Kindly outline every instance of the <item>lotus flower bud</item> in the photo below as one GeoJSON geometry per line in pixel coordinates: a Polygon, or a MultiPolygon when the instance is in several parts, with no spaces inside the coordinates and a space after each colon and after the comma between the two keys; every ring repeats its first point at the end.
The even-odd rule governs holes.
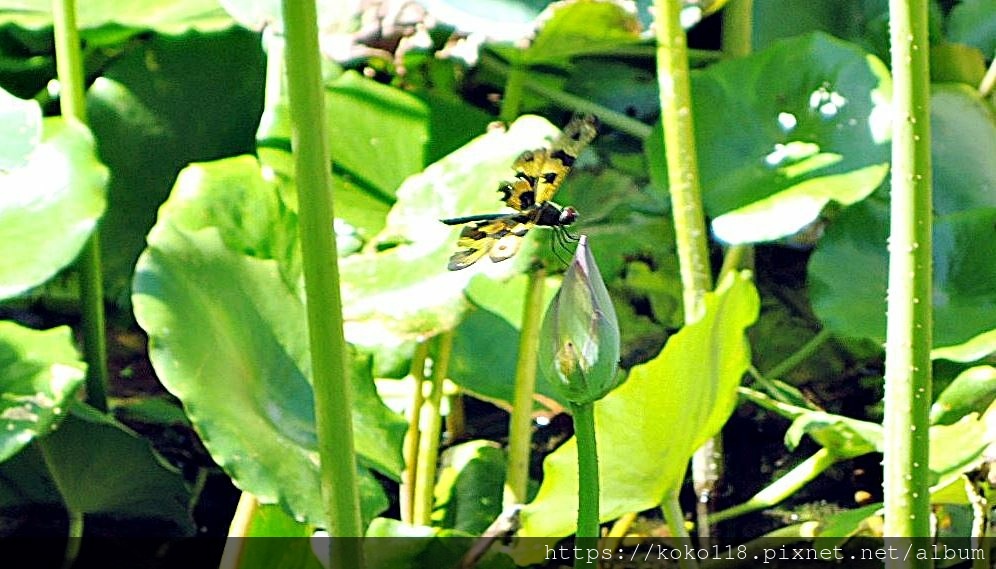
{"type": "Polygon", "coordinates": [[[573,259],[565,274],[561,287],[547,309],[542,326],[539,350],[540,369],[568,401],[574,404],[587,404],[602,398],[617,385],[618,365],[620,350],[620,335],[615,310],[587,242],[586,236],[581,236],[573,259]]]}

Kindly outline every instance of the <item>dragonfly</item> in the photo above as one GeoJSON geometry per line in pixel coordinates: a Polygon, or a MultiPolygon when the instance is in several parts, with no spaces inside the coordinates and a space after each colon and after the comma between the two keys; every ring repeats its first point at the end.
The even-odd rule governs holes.
{"type": "Polygon", "coordinates": [[[598,120],[593,114],[576,114],[551,144],[545,147],[523,152],[513,163],[514,180],[501,182],[498,188],[502,201],[515,211],[510,213],[479,214],[440,220],[447,225],[464,225],[457,242],[459,249],[449,260],[448,269],[453,271],[468,268],[487,255],[493,263],[507,260],[517,253],[526,234],[534,227],[548,227],[558,230],[567,228],[577,220],[579,214],[572,206],[562,207],[551,201],[581,152],[597,136],[598,120]]]}

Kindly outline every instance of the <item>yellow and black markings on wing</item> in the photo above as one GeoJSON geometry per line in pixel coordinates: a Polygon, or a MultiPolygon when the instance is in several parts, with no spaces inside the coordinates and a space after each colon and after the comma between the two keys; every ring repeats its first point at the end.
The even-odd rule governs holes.
{"type": "Polygon", "coordinates": [[[459,270],[470,266],[487,254],[493,262],[505,261],[517,252],[524,236],[533,226],[563,227],[574,223],[578,213],[571,207],[562,208],[550,202],[583,149],[597,135],[597,120],[592,114],[575,115],[559,136],[549,147],[524,152],[514,161],[515,179],[510,182],[501,182],[498,190],[504,202],[517,212],[477,215],[441,220],[448,225],[467,224],[461,232],[457,244],[461,249],[451,257],[448,266],[449,270],[459,270]]]}

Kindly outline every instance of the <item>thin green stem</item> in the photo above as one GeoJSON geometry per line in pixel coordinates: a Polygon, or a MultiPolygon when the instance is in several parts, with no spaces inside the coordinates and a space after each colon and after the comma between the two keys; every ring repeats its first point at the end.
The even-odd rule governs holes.
{"type": "MultiPolygon", "coordinates": [[[[579,482],[577,530],[577,546],[583,550],[598,550],[599,526],[599,477],[597,447],[595,428],[594,403],[572,404],[571,408],[577,445],[579,482]]],[[[584,555],[575,556],[575,569],[597,568],[597,560],[584,555]]]]}
{"type": "Polygon", "coordinates": [[[505,507],[526,502],[527,497],[532,431],[531,427],[537,368],[537,358],[542,317],[545,286],[545,270],[539,269],[530,274],[524,303],[513,397],[513,406],[509,421],[508,467],[505,488],[505,507]]]}
{"type": "Polygon", "coordinates": [[[58,475],[59,471],[53,459],[53,451],[48,440],[44,438],[35,438],[34,443],[49,474],[59,494],[67,506],[68,527],[66,547],[64,553],[62,568],[69,569],[74,563],[80,548],[84,530],[84,512],[73,507],[65,498],[70,495],[64,487],[64,478],[58,475]]]}
{"type": "MultiPolygon", "coordinates": [[[[764,394],[774,400],[783,403],[791,405],[804,399],[800,392],[795,387],[783,382],[777,382],[768,378],[758,370],[752,364],[748,366],[748,375],[754,378],[758,386],[761,387],[764,394]]],[[[738,389],[742,392],[752,390],[742,387],[738,389]]],[[[816,406],[812,406],[811,410],[816,410],[816,406]]]]}
{"type": "Polygon", "coordinates": [[[404,442],[404,457],[406,468],[403,472],[400,495],[401,521],[412,525],[414,518],[415,490],[417,483],[418,456],[421,434],[420,428],[422,407],[424,403],[423,387],[426,379],[425,374],[426,360],[428,356],[428,342],[423,341],[417,344],[412,358],[410,373],[413,380],[413,388],[411,408],[409,414],[408,428],[404,442]]]}
{"type": "Polygon", "coordinates": [[[75,563],[78,557],[82,541],[84,530],[84,516],[82,512],[71,508],[68,513],[69,528],[68,531],[68,537],[62,565],[62,569],[70,569],[75,563]]]}
{"type": "Polygon", "coordinates": [[[669,190],[671,197],[681,278],[683,289],[683,302],[686,323],[696,322],[701,316],[704,294],[713,287],[707,244],[707,235],[702,204],[693,124],[686,36],[680,24],[681,3],[676,0],[657,0],[655,4],[657,45],[657,69],[668,175],[669,190]]]}
{"type": "Polygon", "coordinates": [[[528,73],[525,64],[518,62],[510,67],[507,75],[505,88],[500,111],[500,119],[507,123],[514,121],[518,116],[520,112],[523,93],[523,87],[528,73]]]}
{"type": "MultiPolygon", "coordinates": [[[[319,50],[316,5],[310,1],[283,0],[282,4],[286,41],[289,107],[293,130],[292,140],[295,162],[295,178],[298,189],[300,229],[309,335],[315,402],[316,427],[320,460],[320,483],[327,514],[326,528],[333,537],[359,537],[363,536],[352,421],[352,392],[349,361],[344,336],[339,271],[333,224],[332,182],[319,50]]],[[[363,568],[364,560],[360,539],[337,540],[329,550],[331,566],[338,568],[363,568]]]]}
{"type": "Polygon", "coordinates": [[[826,448],[822,448],[811,456],[745,502],[709,516],[709,521],[714,524],[724,521],[749,513],[774,506],[795,494],[798,490],[814,479],[837,462],[838,458],[826,448]]]}
{"type": "Polygon", "coordinates": [[[718,279],[720,283],[725,279],[727,274],[747,268],[753,268],[754,262],[753,247],[746,245],[735,245],[728,248],[724,256],[718,279]]]}
{"type": "Polygon", "coordinates": [[[426,427],[421,434],[417,464],[417,471],[413,503],[413,520],[416,525],[430,525],[432,511],[442,423],[442,400],[453,343],[453,331],[442,333],[438,338],[437,352],[433,364],[430,394],[422,413],[426,416],[426,427]]]}
{"type": "Polygon", "coordinates": [[[723,8],[722,44],[724,53],[732,57],[744,57],[752,53],[753,9],[754,0],[732,0],[723,8]]]}
{"type": "MultiPolygon", "coordinates": [[[[662,503],[661,508],[669,528],[674,538],[681,542],[689,543],[689,535],[685,527],[685,522],[683,512],[682,512],[677,491],[671,491],[662,503]]],[[[698,563],[693,557],[685,556],[680,556],[678,560],[678,566],[682,569],[693,569],[698,567],[698,563]]]]}
{"type": "MultiPolygon", "coordinates": [[[[80,256],[78,266],[80,274],[80,295],[83,327],[82,334],[84,358],[87,364],[86,389],[87,403],[104,412],[108,411],[107,392],[109,377],[107,365],[107,351],[105,313],[103,301],[103,279],[98,225],[85,244],[80,256]]],[[[85,95],[79,37],[76,25],[75,2],[71,0],[53,0],[52,5],[57,68],[60,87],[60,103],[63,117],[67,120],[86,124],[85,95]]]]}
{"type": "MultiPolygon", "coordinates": [[[[932,398],[930,349],[932,341],[932,228],[929,42],[927,0],[890,0],[890,35],[893,82],[893,116],[891,216],[889,243],[890,262],[888,279],[883,451],[884,481],[885,535],[905,538],[930,536],[930,505],[928,457],[929,445],[929,410],[932,398]]],[[[887,560],[886,567],[898,567],[901,561],[887,560]]],[[[930,560],[913,562],[920,567],[931,566],[930,560]]]]}
{"type": "Polygon", "coordinates": [[[74,0],[53,0],[52,4],[57,70],[60,88],[60,105],[63,117],[74,119],[85,124],[86,120],[84,81],[80,48],[80,41],[76,24],[76,9],[74,0]]]}
{"type": "Polygon", "coordinates": [[[466,436],[466,413],[464,405],[464,396],[463,391],[459,388],[457,388],[447,395],[448,405],[448,412],[445,418],[445,428],[451,440],[459,440],[466,436]]]}
{"type": "Polygon", "coordinates": [[[764,374],[768,378],[780,379],[786,374],[799,365],[811,357],[828,339],[832,337],[832,333],[828,328],[824,328],[815,335],[794,353],[764,374]]]}
{"type": "MultiPolygon", "coordinates": [[[[522,74],[518,86],[539,95],[564,108],[578,111],[591,113],[599,117],[601,122],[615,129],[643,140],[649,137],[653,131],[652,127],[643,123],[638,120],[593,102],[588,99],[568,93],[535,80],[529,74],[522,74]]],[[[495,57],[485,54],[481,60],[482,67],[499,74],[503,74],[509,77],[508,85],[512,84],[512,76],[515,68],[499,61],[495,57]]]]}

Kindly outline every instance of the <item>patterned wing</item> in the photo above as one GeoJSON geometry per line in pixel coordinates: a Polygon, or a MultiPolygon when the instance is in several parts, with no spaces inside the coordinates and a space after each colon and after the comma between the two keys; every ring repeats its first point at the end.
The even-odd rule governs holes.
{"type": "Polygon", "coordinates": [[[550,147],[523,152],[512,165],[516,173],[514,182],[503,182],[499,188],[504,202],[512,208],[523,211],[552,199],[554,195],[575,162],[578,155],[597,135],[597,119],[591,114],[574,115],[574,117],[550,147]]]}
{"type": "Polygon", "coordinates": [[[448,264],[448,270],[459,270],[469,267],[487,254],[493,262],[503,261],[515,255],[521,244],[522,238],[534,224],[517,214],[511,215],[489,220],[480,221],[468,224],[462,229],[457,244],[462,249],[452,255],[448,264]]]}

